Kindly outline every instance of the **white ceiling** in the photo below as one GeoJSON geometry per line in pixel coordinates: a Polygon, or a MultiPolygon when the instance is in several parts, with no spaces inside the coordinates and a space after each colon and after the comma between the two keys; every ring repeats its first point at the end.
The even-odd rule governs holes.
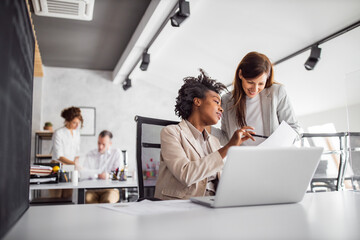
{"type": "MultiPolygon", "coordinates": [[[[161,89],[173,92],[174,99],[181,84],[183,77],[191,75],[198,75],[198,67],[204,68],[210,76],[226,84],[231,84],[235,69],[242,57],[249,51],[256,51],[264,53],[274,62],[360,20],[360,0],[260,0],[190,0],[191,16],[178,28],[174,28],[168,23],[150,49],[151,61],[147,71],[143,72],[137,67],[130,76],[133,84],[131,91],[136,91],[136,85],[145,81],[152,84],[161,89]]],[[[321,59],[314,71],[306,71],[303,65],[310,52],[306,52],[276,66],[275,71],[276,81],[285,84],[297,114],[302,115],[308,114],[342,106],[347,102],[344,87],[346,74],[360,70],[360,31],[359,27],[354,30],[321,45],[322,51],[321,59]]]]}
{"type": "Polygon", "coordinates": [[[343,107],[348,104],[351,105],[360,103],[360,94],[348,91],[354,89],[360,90],[360,27],[351,31],[321,45],[322,51],[320,60],[313,71],[306,71],[303,65],[310,53],[310,50],[281,64],[276,67],[278,81],[285,84],[295,107],[297,114],[302,115],[343,107]],[[357,79],[350,78],[349,75],[358,72],[357,79]]]}

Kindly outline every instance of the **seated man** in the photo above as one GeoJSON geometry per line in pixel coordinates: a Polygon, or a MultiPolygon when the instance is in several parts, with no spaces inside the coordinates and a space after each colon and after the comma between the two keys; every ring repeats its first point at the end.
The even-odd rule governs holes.
{"type": "Polygon", "coordinates": [[[206,128],[216,123],[220,120],[222,113],[220,92],[226,88],[224,85],[213,80],[208,77],[203,72],[198,78],[190,77],[185,78],[183,86],[180,89],[176,100],[175,111],[178,116],[183,119],[178,125],[170,125],[162,129],[160,136],[161,138],[161,147],[159,176],[156,185],[154,198],[163,199],[187,199],[196,196],[214,195],[219,177],[224,164],[223,160],[231,146],[239,146],[242,142],[251,138],[254,142],[254,138],[246,130],[254,128],[246,126],[236,131],[230,140],[224,147],[220,148],[220,144],[218,139],[207,132],[206,128]]]}
{"type": "MultiPolygon", "coordinates": [[[[117,168],[122,169],[123,167],[123,163],[121,151],[119,149],[111,148],[113,135],[110,131],[104,130],[99,134],[98,141],[98,149],[91,150],[87,155],[82,167],[81,165],[79,168],[80,172],[80,176],[82,179],[89,178],[108,179],[111,171],[115,171],[117,168]]],[[[87,203],[115,203],[119,201],[119,189],[98,189],[96,190],[87,190],[85,199],[87,203]]]]}

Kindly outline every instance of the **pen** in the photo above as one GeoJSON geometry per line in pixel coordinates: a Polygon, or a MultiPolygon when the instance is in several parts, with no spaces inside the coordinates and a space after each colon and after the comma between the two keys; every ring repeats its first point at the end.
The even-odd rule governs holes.
{"type": "Polygon", "coordinates": [[[266,136],[254,134],[250,134],[253,136],[263,138],[269,138],[266,136]]]}
{"type": "Polygon", "coordinates": [[[68,179],[64,171],[64,177],[66,182],[68,182],[68,179]]]}

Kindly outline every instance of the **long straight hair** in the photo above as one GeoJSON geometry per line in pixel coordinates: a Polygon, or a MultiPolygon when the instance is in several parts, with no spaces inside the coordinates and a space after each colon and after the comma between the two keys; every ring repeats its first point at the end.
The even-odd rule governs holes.
{"type": "Polygon", "coordinates": [[[273,67],[269,59],[266,55],[256,52],[250,52],[242,59],[237,68],[235,73],[235,77],[233,83],[232,99],[234,103],[233,108],[234,106],[236,114],[238,125],[241,127],[246,126],[246,94],[242,86],[242,81],[239,75],[240,69],[243,77],[247,79],[252,79],[258,77],[264,73],[268,76],[266,81],[265,88],[271,87],[274,81],[273,67]]]}

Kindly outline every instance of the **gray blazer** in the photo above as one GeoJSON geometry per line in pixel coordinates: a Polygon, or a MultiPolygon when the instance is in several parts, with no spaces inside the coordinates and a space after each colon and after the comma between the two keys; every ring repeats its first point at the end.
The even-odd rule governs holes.
{"type": "MultiPolygon", "coordinates": [[[[298,134],[302,131],[295,116],[295,114],[289,99],[285,90],[284,86],[280,84],[273,84],[270,88],[266,88],[260,92],[261,109],[262,113],[262,118],[264,130],[264,135],[269,136],[273,133],[283,120],[289,124],[298,134]]],[[[236,115],[233,105],[232,94],[227,92],[222,98],[222,107],[224,110],[222,117],[221,124],[221,129],[213,127],[211,129],[211,133],[219,139],[221,144],[225,146],[233,134],[239,127],[237,122],[236,115]]]]}
{"type": "Polygon", "coordinates": [[[209,143],[212,153],[206,156],[204,156],[200,146],[196,141],[188,126],[184,120],[179,123],[180,124],[166,126],[161,132],[161,149],[159,175],[156,184],[155,193],[154,197],[162,199],[188,199],[194,196],[204,196],[205,194],[207,182],[209,177],[217,173],[219,179],[223,165],[223,160],[220,154],[217,150],[220,148],[220,144],[217,138],[209,134],[209,143]]]}

